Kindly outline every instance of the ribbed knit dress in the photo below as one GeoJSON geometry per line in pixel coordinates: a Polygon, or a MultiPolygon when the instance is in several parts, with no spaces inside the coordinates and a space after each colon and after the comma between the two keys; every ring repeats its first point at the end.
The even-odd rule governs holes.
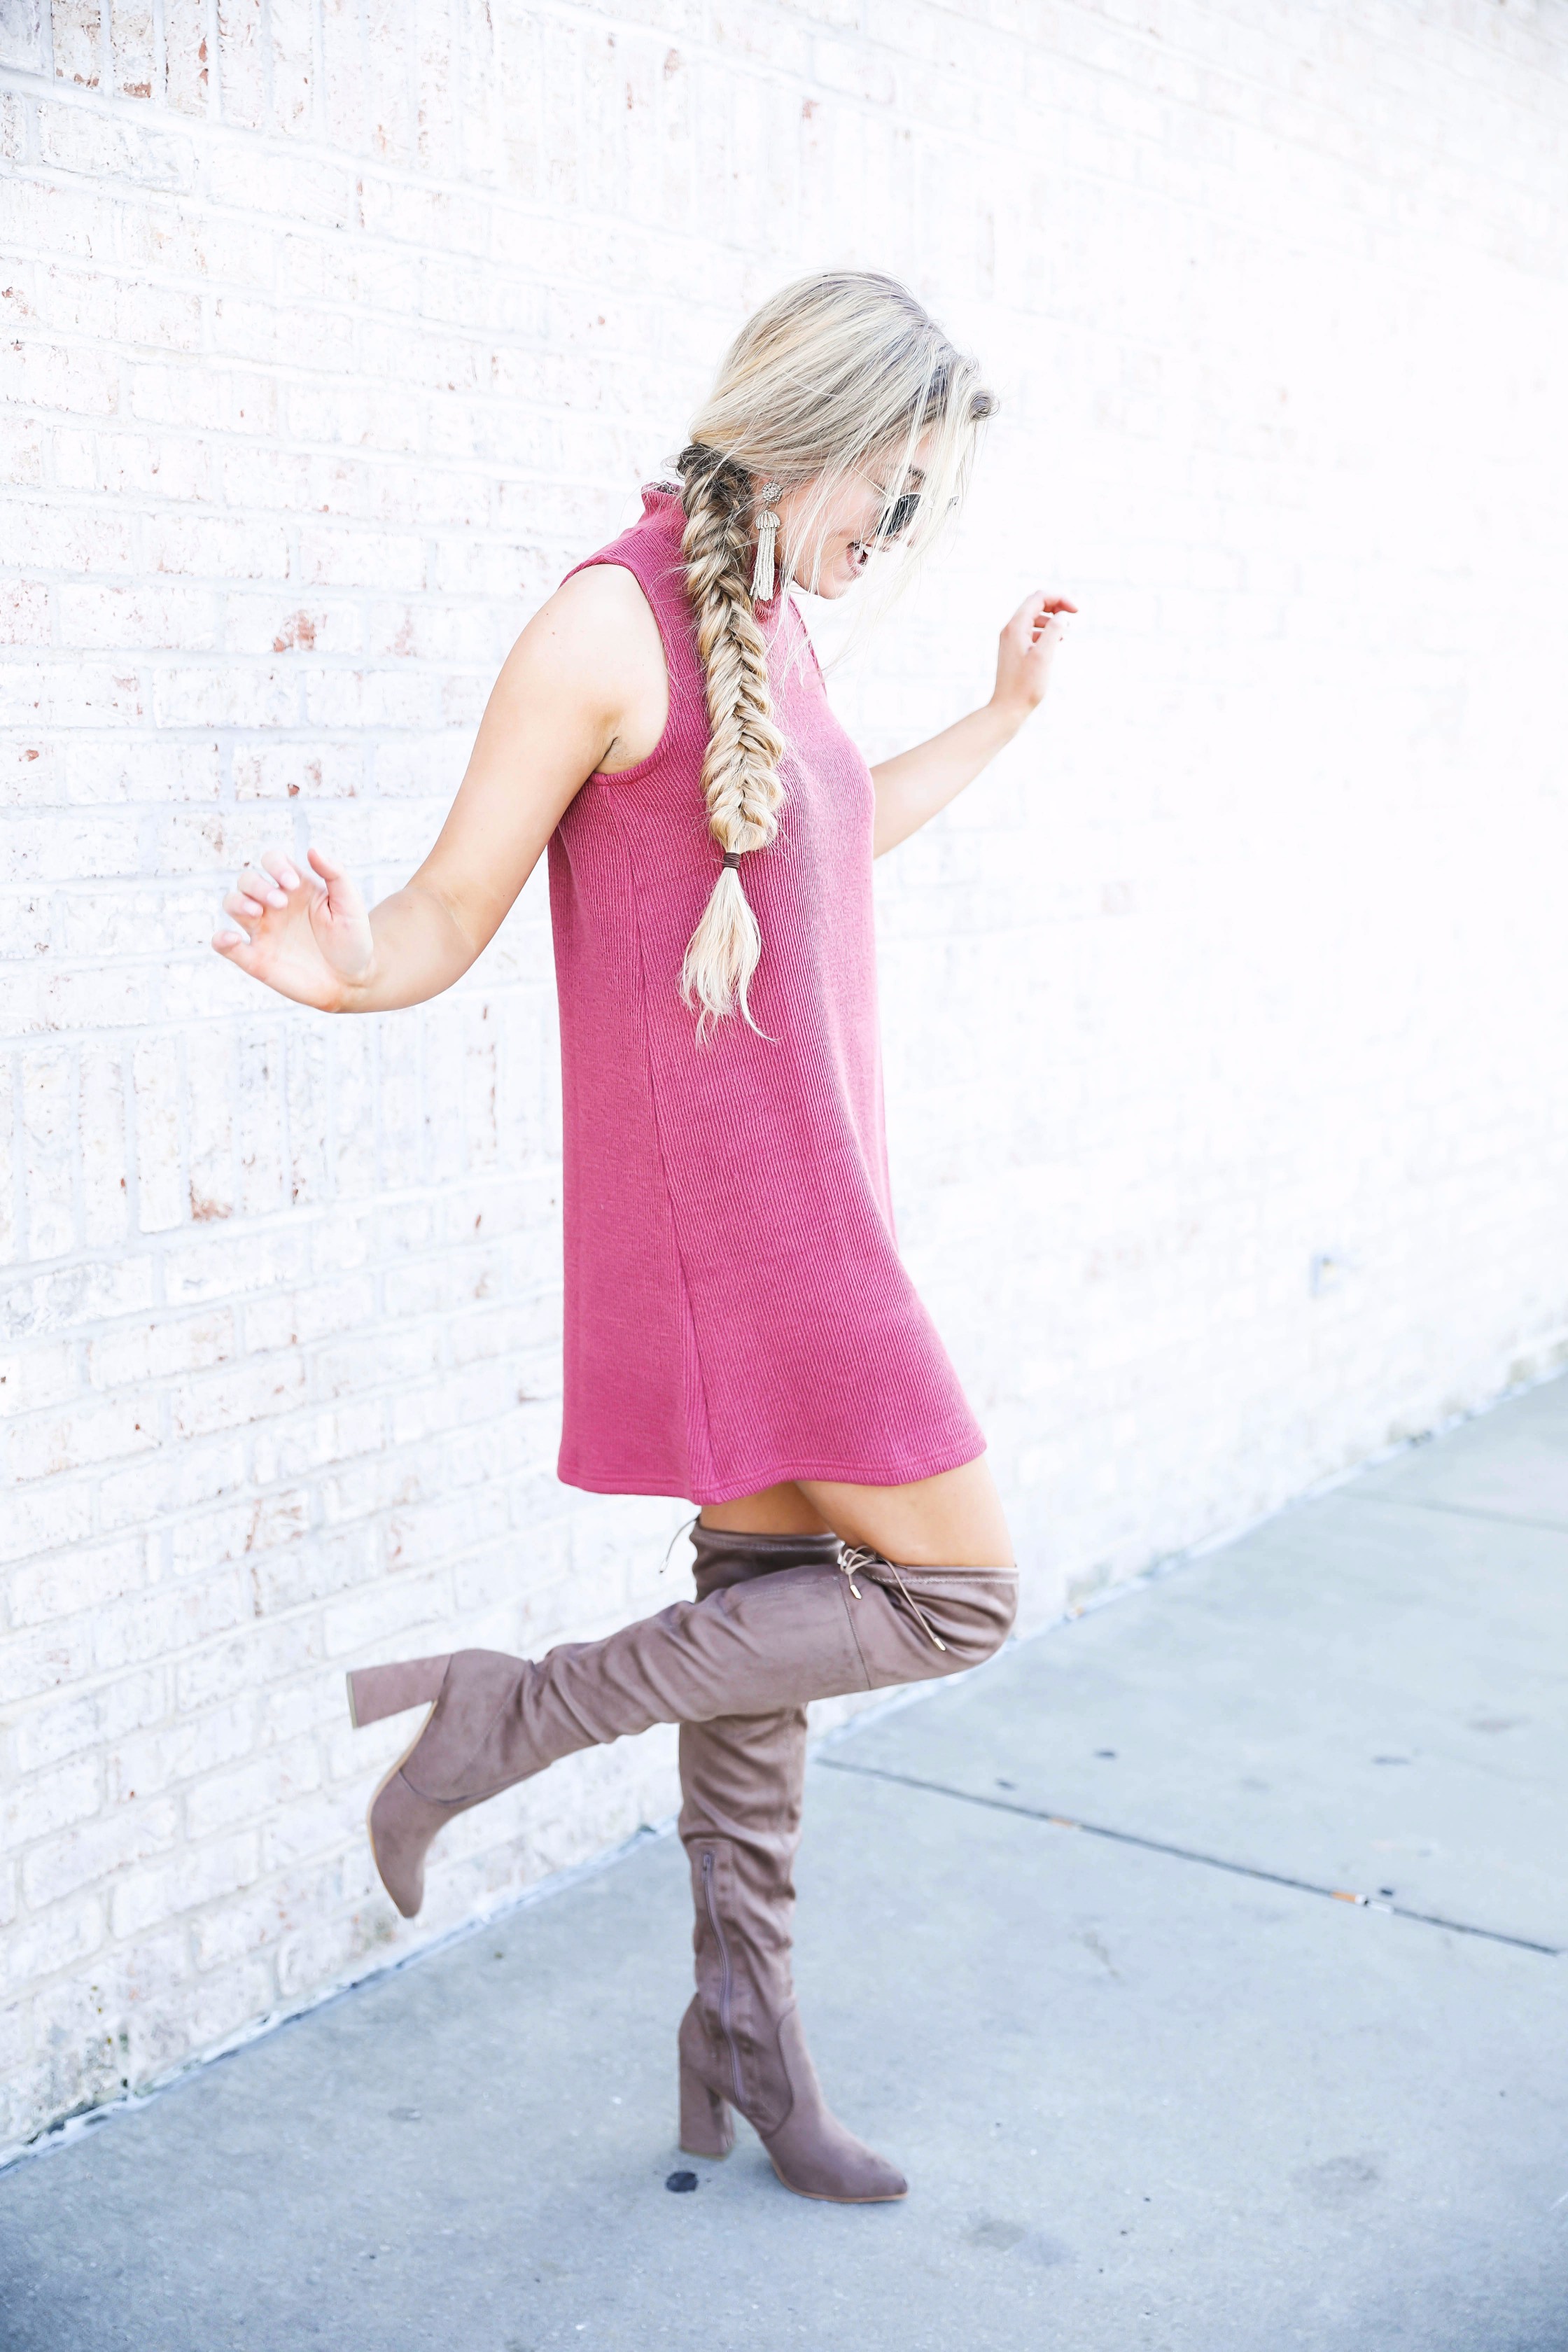
{"type": "Polygon", "coordinates": [[[866,761],[831,714],[815,655],[787,591],[763,610],[775,719],[786,740],[778,835],[740,867],[763,944],[749,998],[761,1037],[732,1015],[700,1043],[679,983],[685,950],[721,868],[700,784],[710,727],[680,549],[685,517],[678,496],[653,486],[637,524],[586,562],[621,564],[637,580],[658,624],[669,677],[668,722],[653,753],[616,774],[591,776],[563,814],[548,848],[563,1056],[565,1281],[564,1402],[559,1476],[582,1488],[721,1501],[799,1477],[889,1486],[929,1476],[978,1456],[985,1442],[898,1255],[887,1175],[871,900],[874,790],[866,761]]]}

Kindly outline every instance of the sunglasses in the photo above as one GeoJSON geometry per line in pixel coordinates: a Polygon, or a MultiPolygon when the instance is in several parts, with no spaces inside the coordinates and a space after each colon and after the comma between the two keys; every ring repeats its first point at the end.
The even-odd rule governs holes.
{"type": "Polygon", "coordinates": [[[884,512],[879,523],[876,535],[879,540],[897,540],[908,530],[919,508],[921,494],[917,492],[906,492],[894,499],[884,512]]]}

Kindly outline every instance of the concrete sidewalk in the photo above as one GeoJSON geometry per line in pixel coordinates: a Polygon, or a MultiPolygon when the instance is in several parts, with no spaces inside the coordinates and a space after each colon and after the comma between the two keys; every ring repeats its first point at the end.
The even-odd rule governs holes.
{"type": "Polygon", "coordinates": [[[693,2352],[953,2352],[953,2347],[1225,2352],[1560,2352],[1568,2343],[1567,1945],[1568,1381],[1540,1390],[934,1695],[843,1735],[813,1766],[797,1976],[821,2074],[846,2120],[905,2166],[914,2185],[900,2207],[839,2210],[791,2198],[748,2132],[726,2165],[681,2158],[674,2144],[674,2027],[688,1993],[689,1920],[683,1857],[672,1838],[651,1840],[609,1870],[320,2011],[75,2143],[0,2176],[0,2344],[9,2352],[552,2351],[558,2347],[693,2352]],[[677,2167],[700,2175],[696,2194],[667,2191],[677,2167]]]}

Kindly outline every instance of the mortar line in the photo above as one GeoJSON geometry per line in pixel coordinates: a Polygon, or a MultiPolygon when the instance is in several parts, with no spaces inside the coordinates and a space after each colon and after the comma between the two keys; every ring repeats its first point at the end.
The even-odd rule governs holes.
{"type": "Polygon", "coordinates": [[[823,1768],[879,1780],[1066,1829],[1342,1903],[1384,1912],[1408,1920],[1551,1957],[1563,1957],[1563,1948],[1417,1910],[1403,1905],[1116,1828],[879,1767],[823,1756],[816,1759],[823,1768]]]}

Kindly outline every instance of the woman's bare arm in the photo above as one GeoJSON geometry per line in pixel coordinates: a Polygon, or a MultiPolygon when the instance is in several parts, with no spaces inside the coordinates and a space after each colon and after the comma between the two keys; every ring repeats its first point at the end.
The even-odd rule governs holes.
{"type": "Polygon", "coordinates": [[[876,795],[874,854],[880,856],[910,836],[953,799],[1016,734],[1044,697],[1054,656],[1076,606],[1066,598],[1036,593],[1018,608],[1000,635],[995,690],[990,701],[934,737],[871,769],[876,795]]]}
{"type": "Polygon", "coordinates": [[[652,751],[665,725],[668,686],[657,624],[636,581],[621,567],[604,564],[573,575],[522,631],[491,691],[461,785],[435,844],[409,882],[369,911],[342,866],[312,845],[309,876],[283,848],[268,847],[223,902],[233,922],[214,936],[214,947],[242,970],[290,997],[329,1011],[374,1012],[413,1004],[439,993],[461,977],[494,937],[570,802],[591,773],[625,769],[652,751]]]}

